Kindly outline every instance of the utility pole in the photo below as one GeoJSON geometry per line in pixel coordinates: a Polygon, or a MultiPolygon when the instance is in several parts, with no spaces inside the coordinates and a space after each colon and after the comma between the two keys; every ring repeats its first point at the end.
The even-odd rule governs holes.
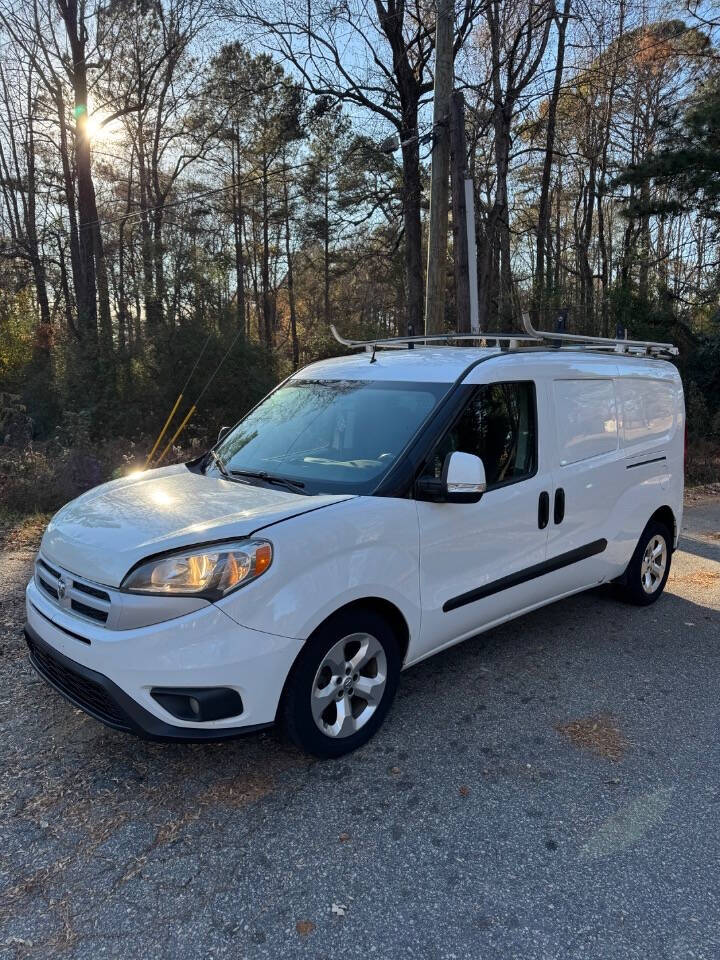
{"type": "Polygon", "coordinates": [[[467,213],[465,191],[466,167],[466,139],[465,132],[464,99],[462,92],[454,91],[451,98],[450,127],[452,204],[453,244],[457,318],[457,332],[471,333],[470,312],[469,259],[467,225],[467,213]]]}
{"type": "Polygon", "coordinates": [[[437,0],[435,42],[435,67],[430,212],[425,312],[425,330],[427,334],[441,332],[443,326],[448,232],[448,189],[450,152],[449,133],[450,100],[454,77],[453,47],[454,35],[454,0],[437,0]]]}

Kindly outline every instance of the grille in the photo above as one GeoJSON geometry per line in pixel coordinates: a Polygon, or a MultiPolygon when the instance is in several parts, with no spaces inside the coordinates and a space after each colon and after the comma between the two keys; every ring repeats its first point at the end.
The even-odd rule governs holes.
{"type": "Polygon", "coordinates": [[[37,563],[41,566],[56,579],[60,579],[60,573],[52,567],[46,562],[42,559],[39,559],[37,563]]]}
{"type": "Polygon", "coordinates": [[[97,718],[115,727],[127,730],[129,729],[125,718],[115,703],[102,686],[76,673],[54,657],[45,649],[36,644],[31,638],[27,638],[31,659],[38,672],[47,680],[79,706],[97,718]]]}
{"type": "Polygon", "coordinates": [[[73,580],[73,587],[77,590],[104,601],[108,603],[112,602],[108,592],[77,580],[73,580]]]}
{"type": "Polygon", "coordinates": [[[78,600],[72,599],[71,602],[71,608],[84,616],[89,617],[103,623],[107,621],[108,614],[106,612],[90,606],[78,600]]]}
{"type": "Polygon", "coordinates": [[[35,570],[37,586],[62,610],[98,624],[107,625],[113,608],[112,596],[111,592],[95,584],[76,578],[71,574],[49,563],[42,557],[38,557],[35,570]]]}
{"type": "Polygon", "coordinates": [[[51,596],[58,601],[59,597],[57,589],[52,586],[42,577],[38,577],[39,582],[41,587],[51,596]]]}

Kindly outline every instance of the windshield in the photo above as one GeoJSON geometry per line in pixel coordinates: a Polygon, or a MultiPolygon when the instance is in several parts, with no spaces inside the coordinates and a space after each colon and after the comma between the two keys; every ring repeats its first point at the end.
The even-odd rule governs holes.
{"type": "Polygon", "coordinates": [[[271,477],[295,480],[305,493],[371,493],[396,461],[403,450],[449,388],[449,384],[334,380],[293,380],[274,392],[244,419],[215,449],[229,473],[264,473],[271,477]]]}

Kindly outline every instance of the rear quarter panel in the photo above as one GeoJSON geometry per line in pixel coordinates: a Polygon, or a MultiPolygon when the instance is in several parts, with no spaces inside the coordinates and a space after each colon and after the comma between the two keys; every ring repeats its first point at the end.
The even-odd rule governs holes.
{"type": "Polygon", "coordinates": [[[682,383],[676,368],[672,364],[661,361],[636,361],[628,370],[620,363],[617,382],[620,434],[622,494],[611,519],[611,525],[614,529],[613,552],[618,565],[626,565],[650,516],[660,507],[669,506],[675,517],[675,546],[681,528],[683,507],[685,409],[682,383]]]}

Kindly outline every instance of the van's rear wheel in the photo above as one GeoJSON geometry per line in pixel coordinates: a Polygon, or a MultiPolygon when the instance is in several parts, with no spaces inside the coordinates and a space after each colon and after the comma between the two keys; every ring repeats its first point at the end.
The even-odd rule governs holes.
{"type": "Polygon", "coordinates": [[[665,525],[657,521],[651,521],[645,528],[624,576],[624,581],[620,587],[622,598],[636,605],[644,606],[655,602],[663,592],[670,571],[672,547],[671,534],[665,525]]]}
{"type": "Polygon", "coordinates": [[[281,707],[281,717],[288,735],[302,749],[319,757],[336,757],[356,749],[370,739],[384,720],[396,692],[401,664],[397,641],[388,623],[371,608],[352,608],[331,618],[310,638],[295,664],[287,683],[281,707]]]}

